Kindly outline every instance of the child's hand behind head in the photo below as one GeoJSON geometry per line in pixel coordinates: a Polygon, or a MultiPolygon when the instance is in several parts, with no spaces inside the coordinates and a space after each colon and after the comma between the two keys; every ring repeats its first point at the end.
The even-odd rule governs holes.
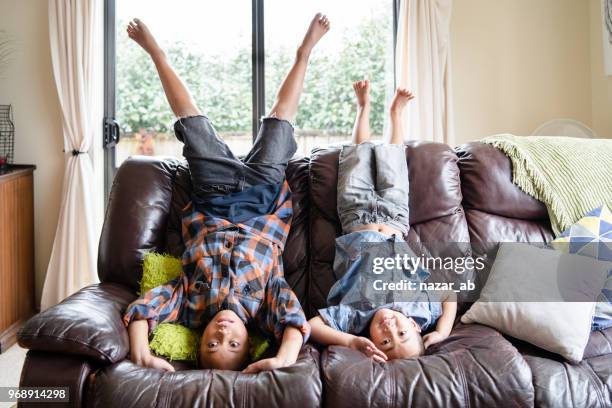
{"type": "Polygon", "coordinates": [[[205,328],[200,341],[199,354],[199,360],[201,367],[206,368],[232,370],[238,371],[243,369],[248,361],[249,355],[249,341],[247,329],[241,319],[232,310],[224,310],[217,313],[205,328]]]}
{"type": "Polygon", "coordinates": [[[431,345],[436,344],[444,340],[447,336],[446,336],[441,333],[437,331],[433,331],[423,336],[423,341],[425,349],[429,348],[431,345]]]}
{"type": "Polygon", "coordinates": [[[370,337],[375,346],[383,352],[390,359],[408,358],[423,355],[424,349],[420,326],[412,319],[399,312],[384,308],[377,311],[370,324],[370,337]]]}

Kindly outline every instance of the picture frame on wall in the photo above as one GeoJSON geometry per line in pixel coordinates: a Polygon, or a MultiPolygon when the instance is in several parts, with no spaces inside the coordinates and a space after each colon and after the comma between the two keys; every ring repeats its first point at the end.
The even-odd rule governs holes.
{"type": "Polygon", "coordinates": [[[606,75],[612,76],[612,0],[602,0],[602,11],[603,17],[602,22],[603,26],[602,29],[603,36],[604,58],[604,62],[606,75]]]}

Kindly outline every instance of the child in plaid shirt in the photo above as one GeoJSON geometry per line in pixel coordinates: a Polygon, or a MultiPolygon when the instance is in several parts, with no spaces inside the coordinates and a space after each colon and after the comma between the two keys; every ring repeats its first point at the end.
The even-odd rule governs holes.
{"type": "Polygon", "coordinates": [[[235,370],[243,369],[247,362],[249,346],[247,325],[273,335],[281,343],[277,355],[249,365],[243,372],[251,373],[283,367],[295,363],[301,347],[309,338],[310,328],[297,298],[285,280],[283,274],[282,252],[290,227],[292,212],[290,191],[284,175],[287,163],[297,149],[290,121],[295,117],[310,54],[315,45],[329,29],[329,21],[325,15],[316,14],[296,54],[296,59],[278,92],[276,101],[269,116],[263,119],[259,133],[249,154],[242,160],[237,159],[215,131],[209,120],[200,113],[187,89],[167,61],[165,54],[144,24],[138,18],[129,23],[127,34],[148,52],[155,64],[171,108],[178,119],[174,126],[177,138],[184,143],[183,153],[189,164],[193,187],[192,200],[184,210],[182,222],[182,234],[186,249],[182,257],[183,271],[179,277],[144,294],[127,308],[124,318],[130,337],[130,357],[135,364],[171,371],[175,371],[168,362],[151,354],[148,344],[148,336],[157,324],[163,322],[179,322],[194,328],[204,327],[199,350],[199,362],[202,367],[235,370]]]}

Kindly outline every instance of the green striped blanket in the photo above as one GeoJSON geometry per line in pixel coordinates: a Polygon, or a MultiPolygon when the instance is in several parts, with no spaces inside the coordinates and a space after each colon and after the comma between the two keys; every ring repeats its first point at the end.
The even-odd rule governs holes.
{"type": "Polygon", "coordinates": [[[554,234],[558,235],[585,215],[589,211],[604,204],[612,208],[612,139],[584,139],[563,137],[535,136],[524,137],[504,134],[484,138],[481,142],[490,144],[504,152],[511,159],[513,170],[513,182],[528,194],[541,201],[546,205],[554,234]]]}

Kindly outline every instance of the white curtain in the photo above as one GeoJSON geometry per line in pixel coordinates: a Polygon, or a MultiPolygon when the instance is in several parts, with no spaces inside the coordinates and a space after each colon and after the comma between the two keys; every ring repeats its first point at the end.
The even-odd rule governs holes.
{"type": "Polygon", "coordinates": [[[410,89],[415,95],[415,99],[409,104],[404,117],[408,139],[436,141],[454,145],[454,139],[450,62],[450,21],[452,0],[401,0],[399,13],[396,52],[396,64],[397,86],[410,89]]]}
{"type": "Polygon", "coordinates": [[[94,122],[95,115],[94,86],[96,55],[94,48],[98,7],[98,0],[49,0],[49,30],[53,71],[62,115],[64,147],[66,158],[66,165],[63,179],[62,198],[58,223],[41,299],[41,310],[47,309],[83,287],[97,281],[96,264],[97,250],[95,240],[94,189],[94,175],[90,151],[96,126],[101,125],[94,122]]]}

